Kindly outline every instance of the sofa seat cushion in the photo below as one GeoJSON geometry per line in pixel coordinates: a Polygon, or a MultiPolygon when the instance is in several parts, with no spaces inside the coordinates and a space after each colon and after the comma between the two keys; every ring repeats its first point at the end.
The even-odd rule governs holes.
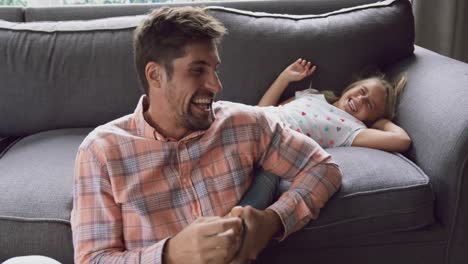
{"type": "Polygon", "coordinates": [[[35,134],[24,138],[16,142],[0,159],[0,246],[0,263],[4,258],[27,254],[38,254],[52,256],[58,260],[65,261],[72,259],[72,244],[69,220],[72,207],[73,169],[77,148],[91,129],[61,129],[35,134]]]}
{"type": "MultiPolygon", "coordinates": [[[[341,188],[323,208],[317,220],[312,221],[302,230],[292,235],[285,243],[289,246],[304,248],[329,246],[338,244],[340,240],[351,239],[357,236],[372,235],[377,233],[392,232],[414,229],[429,225],[434,222],[434,197],[429,179],[419,167],[402,155],[372,149],[356,147],[344,147],[338,148],[326,149],[339,165],[343,174],[343,179],[341,188]]],[[[287,188],[288,182],[281,182],[281,190],[287,188]]]]}

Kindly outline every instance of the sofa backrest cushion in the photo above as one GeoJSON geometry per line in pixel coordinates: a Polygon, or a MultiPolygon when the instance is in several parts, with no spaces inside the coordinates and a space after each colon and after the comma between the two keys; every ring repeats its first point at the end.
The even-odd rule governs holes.
{"type": "Polygon", "coordinates": [[[298,83],[294,83],[285,93],[282,100],[292,96],[297,89],[305,89],[310,85],[319,90],[332,90],[339,94],[353,79],[357,75],[370,68],[384,69],[385,67],[413,54],[414,48],[414,20],[409,0],[389,0],[381,2],[340,10],[326,14],[301,16],[258,13],[248,12],[219,7],[210,9],[212,14],[224,22],[229,31],[222,44],[221,53],[222,63],[220,68],[221,78],[224,84],[224,90],[220,98],[252,104],[256,104],[267,88],[284,68],[298,58],[308,59],[317,66],[316,72],[310,77],[298,83]]]}
{"type": "Polygon", "coordinates": [[[0,21],[0,92],[0,135],[6,136],[23,135],[51,129],[81,127],[93,127],[129,113],[135,106],[141,93],[134,68],[132,48],[133,29],[144,16],[136,17],[132,16],[86,21],[15,23],[0,21]]]}
{"type": "MultiPolygon", "coordinates": [[[[84,21],[13,23],[0,21],[0,88],[0,136],[18,136],[58,128],[93,127],[132,112],[141,93],[134,68],[132,50],[132,36],[134,28],[144,16],[130,16],[84,21]]],[[[222,64],[220,76],[225,89],[218,98],[251,104],[255,104],[268,86],[283,68],[299,57],[310,59],[319,67],[313,78],[315,88],[339,91],[349,82],[353,74],[368,65],[385,66],[413,54],[414,24],[410,3],[406,0],[388,0],[382,2],[340,10],[326,14],[302,16],[256,13],[218,7],[211,8],[210,12],[224,22],[229,32],[220,48],[222,64]]],[[[304,89],[310,79],[300,82],[297,88],[304,89]]],[[[285,93],[291,95],[294,89],[290,89],[285,93]]]]}
{"type": "MultiPolygon", "coordinates": [[[[187,3],[176,3],[164,2],[162,3],[143,4],[99,5],[95,6],[91,5],[81,5],[50,7],[27,7],[25,10],[25,18],[26,22],[41,21],[82,20],[105,18],[119,16],[141,15],[162,6],[180,6],[189,4],[187,3]]],[[[210,1],[190,2],[190,5],[199,6],[203,6],[214,5],[259,12],[279,13],[288,14],[319,14],[334,11],[338,9],[366,4],[379,1],[377,0],[348,0],[344,1],[338,0],[296,0],[292,1],[264,0],[251,0],[247,1],[210,1]]]]}
{"type": "Polygon", "coordinates": [[[25,17],[24,14],[24,8],[20,7],[11,7],[7,6],[7,7],[4,6],[0,6],[0,19],[12,22],[24,22],[25,17]]]}

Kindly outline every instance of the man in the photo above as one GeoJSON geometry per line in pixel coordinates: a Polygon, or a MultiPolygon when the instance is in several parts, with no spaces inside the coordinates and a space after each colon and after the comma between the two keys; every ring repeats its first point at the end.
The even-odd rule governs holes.
{"type": "Polygon", "coordinates": [[[226,102],[212,102],[222,87],[217,75],[217,69],[220,62],[217,46],[226,30],[222,24],[199,8],[183,7],[179,8],[162,8],[152,12],[135,31],[134,46],[136,68],[145,93],[140,100],[134,113],[97,128],[85,139],[78,151],[75,170],[74,207],[72,213],[72,225],[76,263],[245,263],[255,258],[273,237],[283,239],[317,216],[319,210],[340,185],[341,175],[337,165],[333,163],[329,155],[312,140],[293,132],[266,118],[259,108],[226,102]],[[236,206],[250,185],[255,167],[261,167],[265,170],[292,181],[291,187],[273,204],[265,210],[236,206]]]}

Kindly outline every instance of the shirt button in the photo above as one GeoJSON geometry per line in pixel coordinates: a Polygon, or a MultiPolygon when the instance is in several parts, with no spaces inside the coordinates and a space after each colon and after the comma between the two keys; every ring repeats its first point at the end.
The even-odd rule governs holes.
{"type": "Polygon", "coordinates": [[[187,181],[186,177],[185,179],[184,177],[182,180],[183,183],[186,183],[187,181]]]}

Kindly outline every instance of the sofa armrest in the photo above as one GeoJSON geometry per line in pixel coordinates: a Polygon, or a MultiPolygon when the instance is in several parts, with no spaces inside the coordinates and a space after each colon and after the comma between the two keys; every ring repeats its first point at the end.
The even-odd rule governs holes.
{"type": "Polygon", "coordinates": [[[2,157],[6,152],[19,138],[20,137],[0,137],[0,158],[2,158],[2,157]]]}
{"type": "MultiPolygon", "coordinates": [[[[416,47],[414,56],[394,66],[389,72],[393,75],[404,70],[408,75],[408,84],[401,96],[396,120],[408,133],[412,139],[412,146],[408,154],[409,158],[419,165],[430,178],[435,193],[436,217],[447,230],[451,248],[468,244],[468,229],[461,226],[468,223],[468,85],[468,64],[443,56],[420,47],[416,47]]],[[[468,255],[465,251],[462,255],[468,255]]]]}

